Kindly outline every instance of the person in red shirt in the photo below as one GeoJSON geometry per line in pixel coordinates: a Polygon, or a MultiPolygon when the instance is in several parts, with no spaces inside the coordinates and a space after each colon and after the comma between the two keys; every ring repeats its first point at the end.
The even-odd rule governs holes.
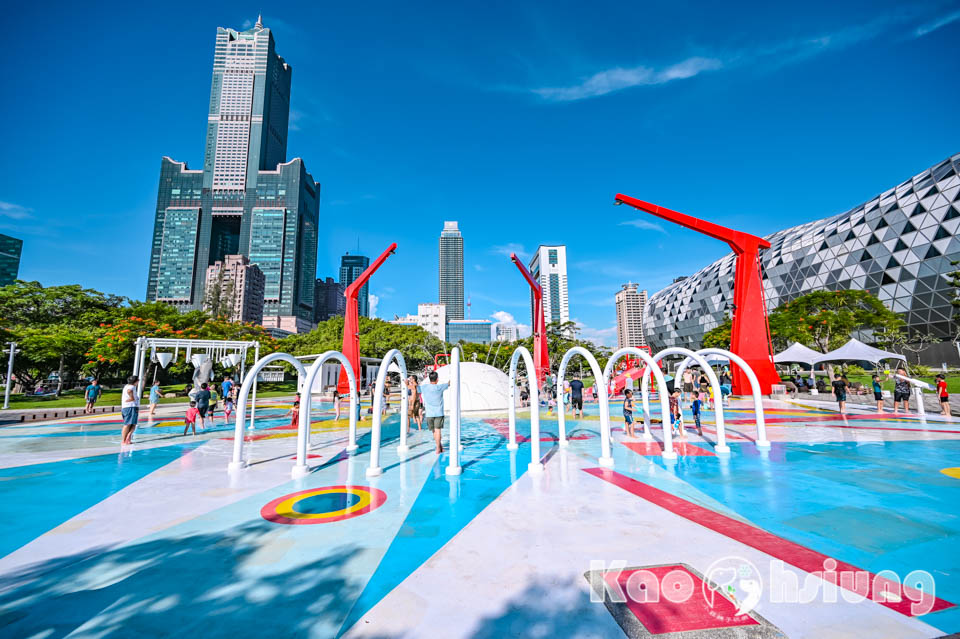
{"type": "Polygon", "coordinates": [[[183,435],[186,436],[188,430],[193,429],[193,435],[196,435],[196,420],[199,415],[199,410],[195,401],[191,401],[185,417],[185,429],[183,435]]]}
{"type": "Polygon", "coordinates": [[[941,415],[949,417],[951,416],[949,401],[949,395],[947,389],[947,384],[945,380],[945,376],[939,373],[936,377],[936,384],[937,394],[939,398],[941,407],[941,415]]]}
{"type": "Polygon", "coordinates": [[[290,427],[293,428],[298,428],[300,415],[301,403],[301,393],[296,393],[293,405],[287,414],[291,416],[290,427]]]}

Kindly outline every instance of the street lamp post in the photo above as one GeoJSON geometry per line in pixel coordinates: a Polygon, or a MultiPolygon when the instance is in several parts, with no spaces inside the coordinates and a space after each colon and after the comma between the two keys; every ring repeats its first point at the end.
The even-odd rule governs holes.
{"type": "Polygon", "coordinates": [[[5,410],[9,408],[9,398],[11,390],[11,384],[15,353],[20,352],[16,349],[17,343],[15,342],[8,342],[9,350],[9,354],[7,371],[3,409],[5,410]]]}

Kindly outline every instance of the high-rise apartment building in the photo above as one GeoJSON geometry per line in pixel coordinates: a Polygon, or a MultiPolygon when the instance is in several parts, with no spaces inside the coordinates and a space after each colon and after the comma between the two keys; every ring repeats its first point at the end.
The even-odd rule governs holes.
{"type": "Polygon", "coordinates": [[[617,348],[647,346],[643,331],[643,319],[648,295],[646,290],[638,291],[638,286],[633,283],[623,284],[621,290],[616,293],[615,299],[617,322],[617,348]]]}
{"type": "Polygon", "coordinates": [[[21,257],[23,241],[0,233],[0,286],[6,286],[11,284],[18,278],[19,266],[21,257]]]}
{"type": "MultiPolygon", "coordinates": [[[[547,246],[541,245],[531,259],[528,266],[531,276],[540,283],[543,293],[543,308],[546,325],[556,322],[562,324],[570,321],[568,298],[567,269],[566,262],[566,249],[564,245],[547,246]]],[[[534,315],[534,300],[531,292],[531,325],[536,326],[534,315]]],[[[568,337],[573,338],[573,331],[569,330],[568,337]]]]}
{"type": "Polygon", "coordinates": [[[323,322],[333,317],[345,315],[346,301],[344,294],[345,287],[330,276],[324,279],[318,278],[315,283],[315,323],[323,322]]]}
{"type": "MultiPolygon", "coordinates": [[[[361,275],[369,266],[370,262],[369,257],[358,255],[351,255],[348,253],[341,257],[339,283],[345,288],[361,275]]],[[[369,317],[369,281],[361,287],[358,296],[358,316],[369,317]]]]}
{"type": "Polygon", "coordinates": [[[451,320],[462,320],[464,316],[464,280],[463,257],[463,239],[457,221],[445,221],[439,240],[439,303],[445,305],[447,318],[451,320]]]}
{"type": "Polygon", "coordinates": [[[446,308],[444,304],[428,304],[418,304],[417,324],[439,339],[446,340],[446,333],[447,321],[446,308]]]}
{"type": "Polygon", "coordinates": [[[226,255],[224,260],[219,260],[207,268],[205,280],[205,294],[203,306],[205,310],[221,313],[231,322],[249,322],[260,324],[263,320],[265,278],[263,272],[245,256],[239,255],[226,255]]]}
{"type": "Polygon", "coordinates": [[[292,332],[308,331],[313,326],[320,186],[306,170],[302,159],[286,160],[286,153],[292,68],[276,53],[272,32],[259,19],[254,27],[243,32],[218,27],[208,115],[204,167],[196,171],[165,156],[162,161],[146,299],[167,302],[185,310],[202,308],[207,267],[229,255],[243,255],[259,267],[265,278],[264,324],[292,332]]]}

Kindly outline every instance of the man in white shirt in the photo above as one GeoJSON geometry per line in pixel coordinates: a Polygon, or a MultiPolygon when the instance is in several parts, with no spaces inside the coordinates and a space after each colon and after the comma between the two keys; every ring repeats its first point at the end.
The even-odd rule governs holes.
{"type": "Polygon", "coordinates": [[[140,402],[137,393],[138,378],[135,374],[127,378],[127,383],[123,388],[121,398],[121,414],[123,419],[122,440],[122,445],[127,445],[132,444],[132,435],[137,425],[139,413],[139,406],[140,402]]]}

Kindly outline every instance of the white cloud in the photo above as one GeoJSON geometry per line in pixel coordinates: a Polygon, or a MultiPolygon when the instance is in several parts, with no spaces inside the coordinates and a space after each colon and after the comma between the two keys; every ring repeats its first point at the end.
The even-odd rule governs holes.
{"type": "Polygon", "coordinates": [[[931,22],[922,25],[916,28],[913,35],[918,38],[928,34],[952,23],[960,19],[960,9],[931,22]]]}
{"type": "Polygon", "coordinates": [[[31,218],[32,209],[17,204],[1,201],[0,202],[0,217],[4,217],[16,220],[21,220],[31,218]]]}
{"type": "Polygon", "coordinates": [[[629,68],[618,67],[598,72],[576,85],[565,87],[537,88],[532,91],[547,100],[562,102],[595,97],[632,87],[664,84],[675,80],[691,78],[701,73],[722,68],[724,64],[717,58],[692,57],[659,70],[644,66],[629,68]]]}
{"type": "MultiPolygon", "coordinates": [[[[566,102],[598,97],[633,87],[662,85],[677,80],[688,79],[707,72],[748,67],[757,67],[768,71],[790,64],[795,64],[829,51],[835,51],[869,41],[904,25],[925,18],[929,12],[923,5],[904,3],[894,11],[830,32],[795,38],[728,51],[720,51],[707,55],[690,57],[669,66],[658,68],[642,65],[631,67],[614,67],[597,72],[577,83],[567,86],[526,89],[549,102],[566,102]]],[[[920,37],[959,20],[960,11],[955,11],[918,27],[912,33],[912,37],[920,37]]]]}
{"type": "Polygon", "coordinates": [[[530,254],[521,243],[508,243],[503,245],[495,245],[490,248],[491,253],[502,255],[509,257],[514,252],[520,258],[524,260],[529,258],[530,254]]]}
{"type": "Polygon", "coordinates": [[[518,332],[518,337],[522,338],[529,337],[532,333],[530,325],[518,323],[515,318],[511,313],[504,311],[496,311],[489,316],[495,321],[494,326],[498,325],[515,326],[518,332]]]}
{"type": "Polygon", "coordinates": [[[486,270],[486,268],[479,264],[474,264],[474,269],[479,272],[487,271],[486,270]]]}
{"type": "Polygon", "coordinates": [[[369,293],[369,317],[373,318],[377,318],[377,311],[380,297],[372,293],[369,293]]]}
{"type": "Polygon", "coordinates": [[[632,226],[640,229],[656,231],[662,233],[667,234],[667,232],[660,224],[641,218],[637,218],[618,223],[622,225],[632,226]]]}
{"type": "Polygon", "coordinates": [[[576,325],[578,330],[578,338],[593,342],[596,344],[606,346],[615,346],[617,329],[615,324],[609,328],[597,329],[587,326],[578,320],[574,319],[576,325]]]}
{"type": "Polygon", "coordinates": [[[304,118],[304,113],[296,109],[290,109],[289,113],[288,126],[289,130],[294,131],[300,131],[300,124],[304,118]]]}

